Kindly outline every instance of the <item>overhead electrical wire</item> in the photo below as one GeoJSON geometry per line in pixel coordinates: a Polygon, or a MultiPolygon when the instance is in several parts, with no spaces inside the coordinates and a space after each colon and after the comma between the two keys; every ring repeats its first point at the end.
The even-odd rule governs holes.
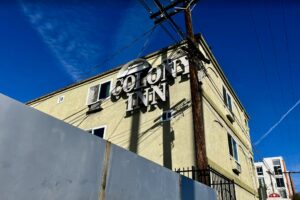
{"type": "MultiPolygon", "coordinates": [[[[276,65],[275,70],[279,83],[283,83],[283,80],[282,82],[281,77],[279,71],[280,67],[279,66],[278,57],[276,49],[276,45],[274,35],[272,28],[272,26],[270,16],[269,9],[267,8],[266,1],[264,1],[264,7],[267,15],[268,27],[267,25],[270,35],[272,47],[272,50],[275,62],[276,65]]],[[[283,97],[284,95],[283,89],[282,85],[284,84],[279,84],[281,96],[283,97]]],[[[281,105],[282,108],[283,106],[283,98],[279,98],[279,102],[281,105]]]]}
{"type": "MultiPolygon", "coordinates": [[[[268,78],[267,74],[267,67],[265,59],[263,54],[263,50],[262,45],[260,41],[256,25],[253,14],[253,10],[251,8],[250,13],[250,20],[254,31],[255,39],[257,44],[259,57],[261,61],[264,77],[266,87],[267,91],[265,92],[270,94],[268,95],[267,95],[269,102],[274,113],[275,115],[275,113],[279,114],[279,112],[276,108],[278,107],[276,106],[275,106],[273,101],[271,100],[273,99],[271,91],[271,85],[268,78]]],[[[263,157],[263,156],[260,151],[257,147],[253,142],[251,142],[253,150],[257,154],[259,158],[257,159],[262,159],[263,157]]]]}
{"type": "Polygon", "coordinates": [[[152,29],[152,30],[146,39],[142,48],[138,54],[137,57],[140,57],[144,52],[147,47],[148,47],[151,36],[152,36],[156,29],[155,30],[156,27],[156,25],[154,29],[152,29]]]}
{"type": "MultiPolygon", "coordinates": [[[[73,121],[78,119],[80,117],[86,113],[80,113],[86,110],[87,108],[86,104],[85,106],[81,108],[73,113],[67,116],[63,119],[61,120],[66,121],[69,119],[71,120],[67,123],[73,123],[73,121]],[[74,115],[79,114],[81,115],[77,116],[74,115]],[[75,116],[76,117],[72,118],[74,116],[75,116]]],[[[102,100],[101,106],[102,106],[109,102],[110,98],[102,100]]],[[[168,56],[171,57],[175,54],[176,50],[180,47],[176,47],[173,52],[168,56]]],[[[102,108],[104,109],[109,107],[112,106],[111,104],[110,106],[104,107],[102,108]]],[[[117,87],[116,86],[111,89],[113,90],[117,87]]],[[[135,80],[138,81],[142,78],[135,80]]],[[[115,129],[119,128],[118,127],[117,125],[115,129]]]]}
{"type": "Polygon", "coordinates": [[[142,6],[146,9],[149,14],[153,14],[153,13],[151,9],[148,5],[144,0],[138,0],[142,6]]]}
{"type": "MultiPolygon", "coordinates": [[[[274,35],[272,29],[272,25],[271,23],[269,10],[267,8],[266,1],[264,1],[264,6],[267,14],[268,26],[271,37],[272,46],[274,59],[275,59],[276,65],[277,66],[275,69],[280,83],[283,83],[280,76],[279,69],[278,56],[276,50],[276,45],[274,35]]],[[[292,94],[295,100],[293,101],[296,101],[297,100],[294,94],[294,92],[292,80],[291,72],[289,72],[290,78],[290,82],[291,86],[290,89],[292,90],[292,94]]],[[[282,97],[285,96],[284,94],[283,84],[280,84],[280,89],[281,95],[282,97]]],[[[285,27],[284,27],[287,47],[288,48],[286,29],[287,28],[285,27]]],[[[281,106],[282,108],[284,104],[283,99],[285,98],[278,98],[280,99],[281,106]]],[[[291,70],[290,67],[290,59],[288,58],[288,66],[289,71],[291,70]]],[[[288,126],[288,131],[291,132],[291,126],[288,126]]],[[[285,26],[286,26],[285,21],[284,19],[283,22],[285,26]]],[[[283,13],[283,18],[285,18],[284,14],[283,13]]],[[[289,50],[287,50],[288,52],[289,54],[289,50]]],[[[281,130],[282,132],[282,129],[281,130]]]]}
{"type": "Polygon", "coordinates": [[[172,18],[167,16],[168,14],[164,11],[162,10],[161,5],[158,0],[157,2],[154,0],[154,2],[156,6],[162,14],[162,15],[167,21],[173,29],[178,35],[181,39],[182,40],[184,40],[185,36],[183,32],[181,31],[180,27],[176,24],[172,18]]]}
{"type": "MultiPolygon", "coordinates": [[[[221,92],[218,88],[217,85],[210,75],[204,70],[204,72],[211,84],[213,88],[212,88],[215,93],[220,99],[223,103],[224,101],[223,96],[221,92]]],[[[236,121],[240,128],[245,132],[247,132],[243,127],[241,122],[237,119],[236,120],[236,121]]],[[[228,112],[231,112],[228,107],[225,107],[228,112]]]]}
{"type": "Polygon", "coordinates": [[[125,50],[129,48],[134,44],[138,42],[140,40],[145,37],[149,34],[153,32],[157,25],[153,25],[150,29],[148,29],[144,32],[134,39],[128,44],[120,48],[114,53],[109,56],[105,59],[99,64],[98,64],[87,71],[86,72],[86,73],[91,74],[95,72],[95,70],[99,69],[99,68],[105,64],[110,61],[121,53],[125,50]]]}
{"type": "Polygon", "coordinates": [[[282,5],[281,3],[282,9],[282,13],[283,21],[284,29],[283,27],[285,39],[285,43],[287,54],[289,77],[289,78],[291,82],[292,93],[294,100],[296,100],[295,91],[294,83],[294,79],[292,74],[293,70],[292,71],[291,57],[290,53],[289,42],[287,30],[286,17],[286,12],[285,7],[284,0],[282,0],[282,5]]]}
{"type": "Polygon", "coordinates": [[[266,93],[270,93],[268,95],[269,102],[273,109],[274,113],[275,114],[279,114],[279,111],[277,111],[276,107],[273,102],[272,99],[274,99],[272,94],[271,91],[271,85],[268,78],[267,73],[268,75],[267,70],[268,70],[267,67],[265,59],[264,60],[263,50],[259,37],[258,32],[256,26],[256,25],[253,14],[253,10],[251,8],[250,13],[250,20],[252,23],[253,28],[256,41],[258,48],[259,57],[260,57],[263,70],[264,77],[266,84],[267,89],[266,93]]]}
{"type": "Polygon", "coordinates": [[[160,25],[161,27],[166,33],[175,43],[176,44],[180,43],[181,42],[177,40],[170,32],[164,25],[164,24],[161,23],[160,25]]]}
{"type": "MultiPolygon", "coordinates": [[[[150,15],[154,14],[153,13],[153,12],[146,2],[144,1],[146,0],[138,0],[145,9],[149,14],[150,15]]],[[[164,23],[159,23],[159,24],[162,28],[172,40],[173,40],[177,43],[178,42],[175,38],[167,29],[163,24],[164,23]]],[[[177,28],[173,26],[172,23],[170,24],[173,30],[181,37],[180,33],[177,32],[179,31],[175,29],[177,28]]],[[[167,19],[165,15],[163,16],[167,19]]],[[[170,23],[169,20],[168,23],[170,23]]]]}
{"type": "MultiPolygon", "coordinates": [[[[297,98],[295,94],[296,89],[295,88],[293,73],[291,59],[291,57],[289,43],[288,33],[286,21],[286,11],[285,2],[286,1],[282,0],[281,7],[282,5],[282,10],[283,26],[285,41],[286,50],[287,54],[288,68],[289,80],[291,85],[292,95],[293,100],[296,101],[297,98]]],[[[294,122],[295,120],[296,122],[299,118],[299,116],[297,115],[293,115],[294,122]]],[[[299,133],[300,127],[300,125],[297,123],[298,126],[294,128],[297,128],[299,133]]]]}

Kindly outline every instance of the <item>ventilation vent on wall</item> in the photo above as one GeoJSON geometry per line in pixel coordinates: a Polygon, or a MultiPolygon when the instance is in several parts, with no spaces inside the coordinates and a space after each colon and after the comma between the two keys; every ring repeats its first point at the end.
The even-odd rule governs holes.
{"type": "Polygon", "coordinates": [[[235,120],[232,113],[228,114],[226,116],[228,120],[229,120],[232,124],[235,120]]]}

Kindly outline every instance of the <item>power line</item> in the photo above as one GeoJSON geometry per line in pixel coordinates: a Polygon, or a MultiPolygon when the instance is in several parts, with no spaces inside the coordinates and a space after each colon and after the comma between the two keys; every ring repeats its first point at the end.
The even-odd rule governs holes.
{"type": "MultiPolygon", "coordinates": [[[[153,14],[153,12],[146,2],[144,1],[146,0],[138,0],[148,13],[151,15],[153,14]]],[[[164,31],[166,32],[169,37],[177,43],[178,41],[176,39],[167,29],[162,23],[159,23],[159,24],[164,31]]]]}
{"type": "MultiPolygon", "coordinates": [[[[285,5],[284,0],[282,0],[281,7],[282,5],[282,13],[283,21],[284,29],[283,27],[285,39],[286,53],[287,51],[288,68],[289,80],[291,85],[292,93],[293,100],[296,101],[295,88],[293,73],[291,61],[291,57],[290,53],[289,42],[287,30],[286,17],[286,9],[285,5]]],[[[296,121],[297,121],[295,114],[293,117],[295,122],[296,121]]],[[[295,128],[298,128],[298,131],[300,126],[299,125],[295,128]]],[[[298,117],[297,117],[298,119],[300,118],[298,117]]]]}
{"type": "Polygon", "coordinates": [[[279,114],[279,112],[276,108],[278,107],[276,107],[271,99],[274,99],[272,93],[271,92],[271,88],[272,88],[267,75],[267,67],[265,59],[264,60],[263,49],[261,43],[259,39],[258,31],[257,30],[256,25],[253,14],[253,10],[251,8],[250,13],[250,20],[252,23],[253,28],[255,37],[257,43],[259,56],[261,60],[262,64],[263,71],[264,77],[266,83],[267,89],[266,93],[269,93],[268,97],[272,97],[267,99],[269,99],[270,106],[271,104],[274,112],[274,114],[279,114]]]}
{"type": "MultiPolygon", "coordinates": [[[[264,7],[267,13],[268,27],[270,33],[273,52],[273,55],[275,60],[276,66],[275,70],[278,77],[278,81],[281,83],[283,83],[280,76],[279,69],[278,56],[276,50],[276,45],[274,35],[272,30],[272,26],[270,18],[270,11],[267,7],[266,1],[264,1],[264,7]]],[[[294,101],[298,100],[295,97],[294,90],[293,86],[291,73],[290,70],[291,70],[290,65],[290,60],[288,57],[288,66],[290,78],[291,88],[293,96],[295,100],[294,101]]],[[[280,84],[280,89],[281,95],[282,97],[284,96],[283,84],[280,84]]],[[[285,28],[284,26],[286,41],[286,42],[287,47],[288,49],[286,26],[285,28]]],[[[283,100],[285,98],[279,98],[281,100],[279,101],[281,104],[283,108],[284,103],[283,100]]],[[[288,131],[291,132],[291,126],[288,126],[288,131]]],[[[285,26],[285,19],[283,20],[285,26]]],[[[283,13],[283,18],[286,18],[285,17],[283,13]]],[[[289,51],[287,48],[288,53],[289,55],[289,51]]],[[[296,120],[295,117],[294,120],[296,120]]]]}
{"type": "Polygon", "coordinates": [[[163,24],[160,24],[161,27],[166,33],[175,43],[176,44],[180,42],[180,41],[177,40],[168,30],[163,24]]]}
{"type": "MultiPolygon", "coordinates": [[[[69,115],[62,119],[64,121],[68,120],[69,119],[71,120],[67,123],[73,123],[77,121],[79,119],[77,118],[83,117],[83,115],[87,114],[85,113],[81,113],[81,112],[86,110],[87,108],[86,104],[83,108],[81,108],[73,113],[69,115]],[[76,116],[76,117],[75,117],[71,119],[70,118],[74,116],[76,116]],[[77,114],[81,114],[77,116],[75,115],[77,115],[77,114]]],[[[100,100],[102,101],[101,106],[104,110],[105,109],[111,106],[113,105],[111,105],[107,107],[103,107],[106,103],[110,102],[110,98],[106,98],[108,99],[100,100]]],[[[177,58],[172,58],[172,57],[176,52],[176,51],[179,47],[178,45],[169,56],[169,57],[173,59],[172,60],[177,58]]],[[[142,77],[138,79],[136,80],[139,81],[143,78],[142,77]]],[[[112,87],[112,92],[116,87],[116,85],[113,89],[112,87]]],[[[88,116],[90,115],[85,115],[88,116]]]]}
{"type": "Polygon", "coordinates": [[[99,64],[93,67],[87,71],[85,72],[89,74],[90,74],[94,72],[97,69],[105,64],[109,61],[110,61],[121,53],[125,50],[132,46],[132,45],[136,43],[140,40],[148,35],[148,34],[153,32],[153,29],[155,29],[157,25],[154,25],[149,29],[144,32],[133,40],[128,44],[122,47],[116,51],[116,52],[109,56],[105,59],[99,64]]]}
{"type": "MultiPolygon", "coordinates": [[[[224,101],[224,100],[220,90],[218,89],[217,85],[208,73],[204,70],[205,75],[209,78],[208,79],[211,83],[211,84],[215,90],[215,91],[217,95],[223,103],[224,101]]],[[[246,132],[246,131],[241,124],[241,123],[237,118],[236,121],[240,128],[245,132],[246,132]]],[[[227,111],[231,112],[227,106],[226,109],[227,111]]]]}
{"type": "Polygon", "coordinates": [[[300,174],[300,171],[289,171],[285,172],[281,172],[283,173],[296,174],[300,174]]]}
{"type": "Polygon", "coordinates": [[[151,9],[144,0],[138,0],[141,4],[147,11],[149,14],[153,14],[152,10],[151,9]]]}
{"type": "MultiPolygon", "coordinates": [[[[270,33],[271,42],[272,46],[272,50],[275,61],[276,67],[275,69],[277,77],[279,82],[282,83],[279,71],[279,66],[277,53],[276,49],[276,45],[274,35],[272,29],[272,25],[271,23],[269,9],[267,8],[266,1],[264,1],[264,7],[266,11],[267,15],[268,27],[268,29],[270,33]]],[[[285,96],[282,94],[284,94],[282,86],[282,84],[280,84],[280,88],[281,96],[285,96]]],[[[279,100],[282,106],[283,104],[283,98],[278,98],[281,100],[279,100]]]]}
{"type": "Polygon", "coordinates": [[[169,15],[166,11],[164,11],[163,7],[159,1],[160,0],[154,0],[155,5],[156,5],[163,16],[171,26],[174,30],[179,36],[182,40],[186,37],[185,36],[178,25],[175,22],[169,15]]]}
{"type": "Polygon", "coordinates": [[[155,30],[156,27],[156,25],[154,29],[152,29],[152,30],[145,41],[143,46],[138,55],[136,56],[139,57],[140,57],[148,46],[149,44],[150,39],[152,35],[156,29],[155,30]]]}
{"type": "Polygon", "coordinates": [[[295,101],[296,99],[295,93],[294,80],[292,74],[292,72],[291,58],[289,44],[287,29],[286,20],[286,12],[285,7],[284,0],[282,0],[282,10],[283,14],[282,12],[283,22],[284,27],[283,30],[284,30],[285,42],[287,53],[288,66],[289,76],[290,82],[291,80],[292,94],[295,101]]]}

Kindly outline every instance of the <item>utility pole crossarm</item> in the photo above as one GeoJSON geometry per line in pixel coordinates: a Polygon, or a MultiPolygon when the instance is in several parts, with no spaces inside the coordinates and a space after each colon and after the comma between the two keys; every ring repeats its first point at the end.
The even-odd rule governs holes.
{"type": "MultiPolygon", "coordinates": [[[[180,28],[176,23],[171,17],[163,6],[160,2],[159,0],[154,0],[155,5],[157,6],[161,14],[160,16],[163,18],[164,18],[170,22],[173,27],[174,27],[176,32],[179,34],[182,39],[184,38],[184,34],[181,30],[180,28]]],[[[176,14],[178,12],[173,13],[172,15],[176,14]]],[[[157,21],[158,20],[155,20],[155,24],[157,21]]],[[[181,2],[184,0],[180,0],[181,2]]]]}
{"type": "Polygon", "coordinates": [[[173,2],[167,6],[163,8],[159,11],[150,15],[150,19],[153,19],[161,15],[161,12],[166,12],[171,9],[178,5],[178,4],[183,3],[183,0],[177,0],[173,2]]]}
{"type": "MultiPolygon", "coordinates": [[[[154,23],[161,23],[165,20],[169,22],[176,32],[180,35],[181,39],[187,39],[187,47],[182,48],[188,53],[190,73],[190,88],[192,107],[193,123],[193,127],[195,147],[195,164],[198,169],[208,169],[208,161],[206,151],[205,134],[204,130],[203,101],[203,97],[201,84],[199,83],[198,76],[199,60],[204,62],[209,63],[209,60],[205,58],[205,57],[200,50],[197,43],[193,32],[191,12],[190,8],[192,4],[196,3],[199,0],[175,0],[165,7],[161,4],[159,0],[153,0],[155,4],[159,11],[155,13],[150,13],[150,18],[154,20],[154,23]],[[172,16],[178,13],[183,10],[184,11],[186,30],[186,35],[181,31],[179,26],[176,23],[171,17],[172,16]],[[180,4],[181,4],[183,8],[174,8],[180,4]]],[[[209,185],[210,180],[198,180],[203,183],[209,185]]]]}

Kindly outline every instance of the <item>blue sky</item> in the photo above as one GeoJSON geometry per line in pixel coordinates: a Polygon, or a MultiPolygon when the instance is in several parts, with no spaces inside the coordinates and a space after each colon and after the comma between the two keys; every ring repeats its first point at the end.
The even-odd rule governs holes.
{"type": "MultiPolygon", "coordinates": [[[[149,18],[146,11],[137,0],[125,1],[81,1],[38,1],[28,0],[12,1],[0,4],[0,45],[0,92],[20,101],[25,102],[75,82],[107,70],[137,57],[159,49],[173,43],[172,39],[159,27],[150,32],[139,40],[134,40],[153,27],[153,23],[149,18]]],[[[193,17],[194,31],[202,33],[211,47],[214,54],[227,76],[251,118],[250,125],[252,141],[256,142],[300,99],[299,60],[300,30],[299,26],[300,12],[300,3],[285,0],[244,3],[232,0],[225,3],[219,0],[202,0],[193,10],[193,17]]],[[[286,161],[288,169],[300,171],[300,106],[292,110],[267,137],[254,147],[255,159],[270,156],[283,156],[286,161]]],[[[300,190],[300,176],[294,176],[295,181],[298,191],[300,190]]],[[[182,14],[175,18],[184,30],[182,14]]],[[[167,4],[167,0],[161,0],[167,4]]]]}

